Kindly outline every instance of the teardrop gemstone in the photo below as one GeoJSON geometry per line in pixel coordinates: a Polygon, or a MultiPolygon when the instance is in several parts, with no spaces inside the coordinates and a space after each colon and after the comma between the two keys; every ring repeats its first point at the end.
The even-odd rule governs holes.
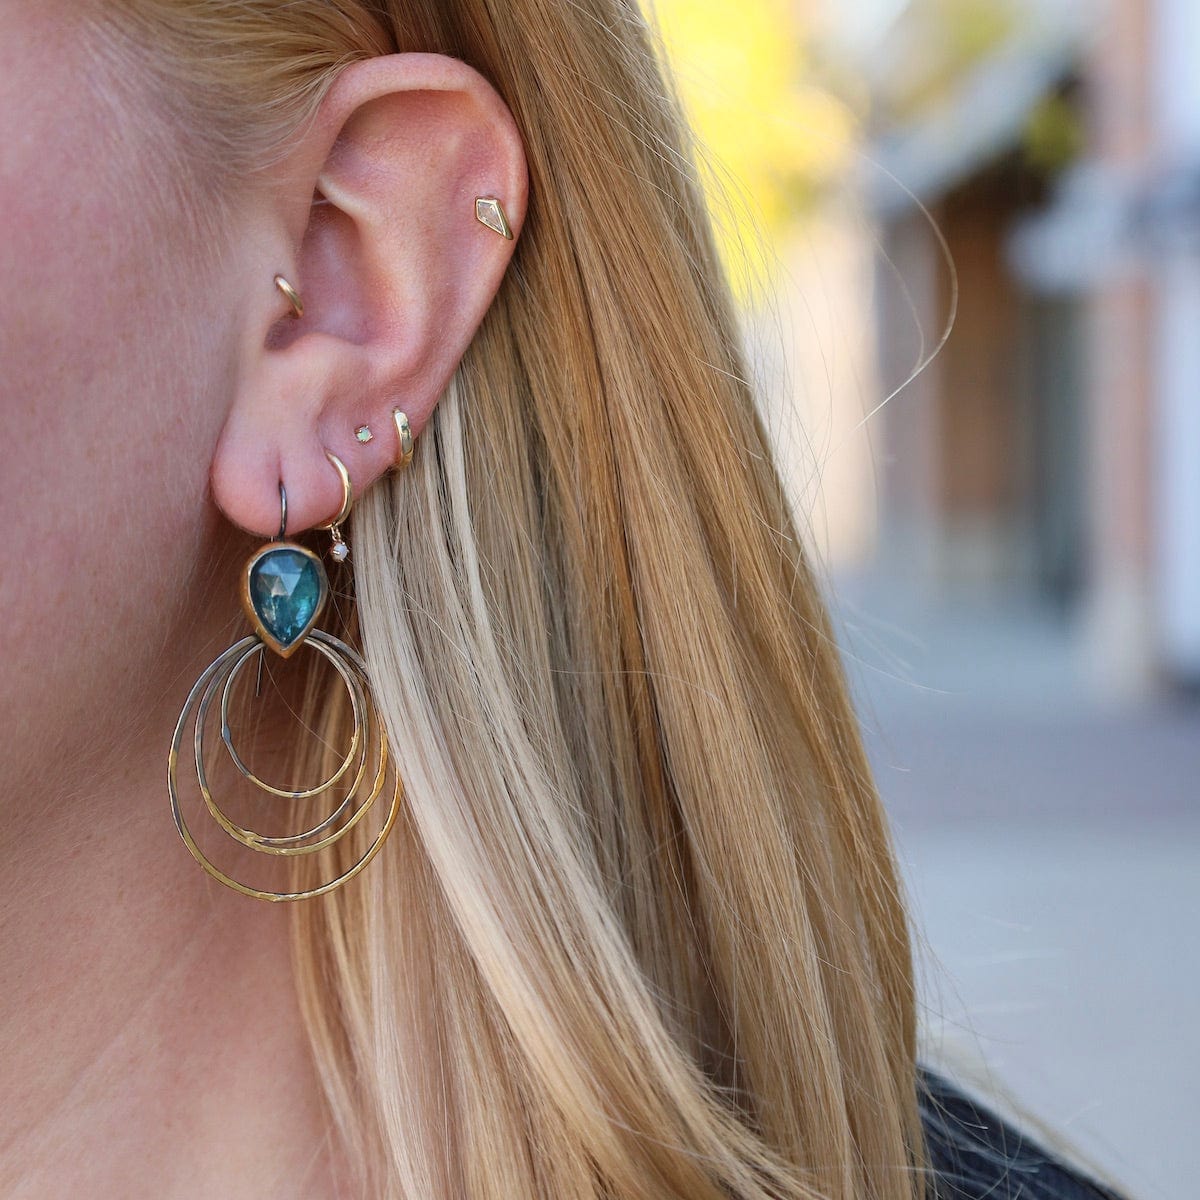
{"type": "Polygon", "coordinates": [[[287,655],[313,627],[326,598],[328,586],[323,567],[317,557],[299,545],[284,544],[263,548],[248,564],[245,596],[255,621],[264,637],[279,653],[287,655]]]}

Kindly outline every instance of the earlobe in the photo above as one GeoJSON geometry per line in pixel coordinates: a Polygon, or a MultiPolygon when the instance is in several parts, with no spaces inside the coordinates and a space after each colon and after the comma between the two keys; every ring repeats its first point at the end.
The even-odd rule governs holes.
{"type": "Polygon", "coordinates": [[[292,532],[326,523],[341,505],[341,484],[326,455],[330,451],[345,463],[357,497],[394,465],[403,451],[394,409],[406,414],[410,437],[418,439],[500,286],[526,213],[527,179],[523,147],[514,120],[500,97],[481,75],[459,60],[432,54],[396,54],[350,64],[329,89],[317,114],[257,201],[255,252],[241,265],[258,335],[248,346],[211,470],[214,500],[237,525],[267,535],[278,526],[278,483],[286,483],[292,532]],[[274,281],[276,274],[293,287],[294,297],[274,281]],[[277,338],[265,333],[287,316],[277,338]]]}

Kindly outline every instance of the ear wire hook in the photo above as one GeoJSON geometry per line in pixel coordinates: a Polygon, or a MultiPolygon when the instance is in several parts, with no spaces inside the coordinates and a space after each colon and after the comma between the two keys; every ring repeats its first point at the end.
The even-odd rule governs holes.
{"type": "MultiPolygon", "coordinates": [[[[286,535],[287,515],[287,501],[286,490],[282,480],[279,481],[280,507],[281,512],[279,529],[275,540],[283,541],[286,535]]],[[[256,700],[260,695],[265,655],[259,654],[256,674],[255,695],[256,700]]]]}
{"type": "Polygon", "coordinates": [[[287,502],[286,489],[281,479],[279,485],[281,516],[279,529],[276,540],[284,540],[286,535],[287,513],[287,502]]]}

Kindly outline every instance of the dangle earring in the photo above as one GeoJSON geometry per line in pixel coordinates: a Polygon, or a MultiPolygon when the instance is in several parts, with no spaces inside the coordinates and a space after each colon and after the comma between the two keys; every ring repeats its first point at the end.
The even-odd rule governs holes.
{"type": "Polygon", "coordinates": [[[316,528],[330,531],[333,543],[329,553],[339,563],[344,562],[349,556],[349,548],[342,535],[340,527],[346,520],[353,505],[353,491],[348,471],[343,462],[330,451],[326,450],[326,457],[337,472],[343,491],[343,503],[338,513],[331,521],[316,528]]]}
{"type": "MultiPolygon", "coordinates": [[[[273,891],[240,882],[216,865],[196,841],[182,813],[178,779],[179,756],[189,727],[197,781],[206,811],[225,834],[242,846],[269,856],[307,856],[332,847],[358,825],[384,791],[388,770],[387,738],[370,694],[365,662],[348,644],[315,627],[329,598],[329,582],[321,559],[307,548],[286,539],[287,497],[282,480],[279,485],[281,514],[278,535],[255,552],[241,570],[240,587],[242,603],[254,631],[226,649],[197,679],[181,711],[168,756],[168,788],[175,825],[189,851],[209,875],[244,895],[271,901],[297,900],[328,893],[358,874],[378,852],[398,816],[403,785],[396,776],[390,807],[378,831],[355,860],[327,881],[296,891],[273,891]],[[331,664],[348,692],[352,717],[351,743],[343,759],[324,782],[306,788],[292,789],[275,786],[258,777],[241,756],[230,727],[231,692],[237,679],[256,658],[260,672],[267,650],[286,660],[303,647],[316,651],[331,664]],[[298,804],[334,790],[352,770],[352,778],[326,818],[299,833],[269,835],[246,829],[221,810],[210,787],[205,750],[208,717],[219,693],[220,734],[227,756],[242,778],[270,796],[298,804]],[[369,789],[362,795],[373,761],[375,766],[369,789]]],[[[343,560],[349,552],[339,526],[348,518],[353,499],[348,472],[336,455],[326,452],[343,486],[343,504],[334,520],[319,528],[331,530],[334,557],[343,560]]]]}

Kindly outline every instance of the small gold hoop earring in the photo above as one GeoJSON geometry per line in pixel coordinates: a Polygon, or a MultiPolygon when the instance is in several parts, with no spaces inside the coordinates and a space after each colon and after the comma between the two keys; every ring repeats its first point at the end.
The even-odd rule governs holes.
{"type": "Polygon", "coordinates": [[[303,316],[304,306],[298,293],[288,281],[281,274],[275,274],[274,279],[275,284],[288,301],[292,309],[292,319],[298,319],[303,316]]]}
{"type": "Polygon", "coordinates": [[[406,414],[398,408],[393,408],[392,415],[398,438],[398,450],[392,469],[400,469],[407,465],[411,459],[414,448],[414,444],[409,420],[406,414]]]}
{"type": "Polygon", "coordinates": [[[333,542],[330,552],[332,557],[339,562],[344,562],[349,556],[349,548],[339,528],[347,520],[353,505],[353,490],[348,470],[340,458],[331,451],[326,450],[325,455],[338,474],[343,492],[342,504],[337,514],[330,522],[316,526],[320,529],[326,529],[330,531],[333,542]]]}

